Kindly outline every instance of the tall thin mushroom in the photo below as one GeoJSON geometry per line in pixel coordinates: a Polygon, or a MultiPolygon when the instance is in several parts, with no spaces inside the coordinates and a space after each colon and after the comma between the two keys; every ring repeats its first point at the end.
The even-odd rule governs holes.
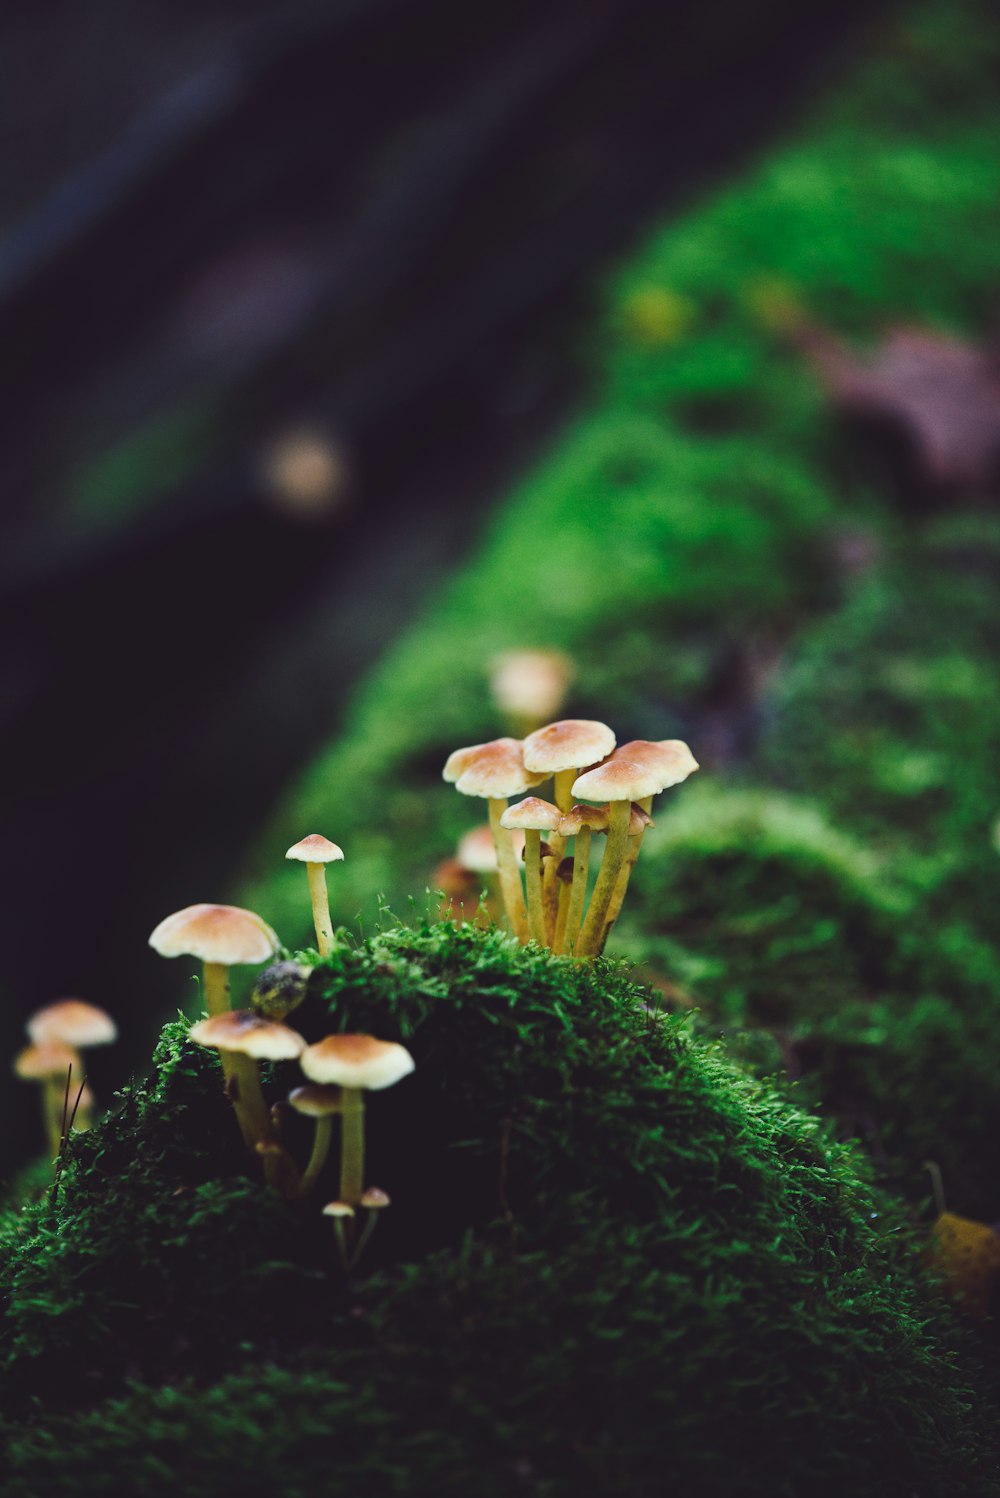
{"type": "Polygon", "coordinates": [[[687,762],[677,753],[667,754],[658,746],[644,740],[618,747],[604,763],[579,778],[572,787],[574,795],[584,800],[609,803],[610,820],[607,844],[598,878],[575,950],[576,957],[595,956],[603,945],[607,917],[628,852],[632,802],[639,802],[686,778],[697,765],[687,750],[687,762]],[[659,755],[647,751],[661,749],[659,755]],[[634,755],[628,751],[638,749],[634,755]]]}
{"type": "Polygon", "coordinates": [[[344,854],[340,847],[320,834],[313,833],[308,835],[288,849],[285,855],[286,860],[305,862],[318,950],[321,956],[329,955],[333,945],[332,926],[326,877],[326,864],[344,859],[344,854]]]}
{"type": "Polygon", "coordinates": [[[529,930],[531,939],[544,946],[548,943],[542,891],[541,866],[541,832],[550,830],[559,824],[561,814],[557,806],[540,798],[532,796],[507,807],[501,817],[501,826],[508,830],[520,829],[524,832],[525,840],[524,856],[529,930]]]}
{"type": "MultiPolygon", "coordinates": [[[[614,750],[616,742],[614,731],[600,720],[564,719],[545,725],[526,737],[523,746],[524,764],[530,771],[554,776],[554,799],[561,813],[568,813],[573,803],[572,786],[581,771],[602,761],[614,750]]],[[[551,856],[545,866],[543,899],[546,912],[546,928],[554,947],[557,928],[565,926],[571,892],[566,886],[559,887],[556,872],[566,847],[566,837],[557,829],[550,840],[551,856]]]]}
{"type": "MultiPolygon", "coordinates": [[[[291,1060],[301,1056],[307,1046],[304,1038],[290,1027],[261,1017],[250,1010],[237,1010],[211,1016],[194,1024],[189,1031],[189,1038],[196,1043],[220,1051],[229,1094],[244,1141],[250,1150],[276,1144],[273,1120],[262,1091],[257,1065],[258,1060],[291,1060]]],[[[261,1154],[267,1182],[289,1195],[297,1184],[293,1163],[287,1153],[280,1149],[261,1154]]]]}
{"type": "Polygon", "coordinates": [[[520,741],[512,738],[501,738],[496,740],[455,750],[449,757],[442,773],[445,780],[454,784],[459,793],[486,798],[488,802],[490,823],[495,845],[502,896],[511,928],[520,941],[527,941],[527,928],[521,879],[510,832],[502,826],[501,819],[510,796],[521,795],[539,784],[547,777],[525,770],[520,741]]]}
{"type": "Polygon", "coordinates": [[[341,1167],[339,1200],[355,1209],[360,1204],[364,1190],[364,1091],[385,1089],[395,1084],[414,1070],[414,1062],[409,1052],[399,1043],[382,1041],[370,1035],[349,1033],[328,1036],[305,1050],[300,1058],[301,1069],[310,1081],[341,1087],[341,1167]]]}

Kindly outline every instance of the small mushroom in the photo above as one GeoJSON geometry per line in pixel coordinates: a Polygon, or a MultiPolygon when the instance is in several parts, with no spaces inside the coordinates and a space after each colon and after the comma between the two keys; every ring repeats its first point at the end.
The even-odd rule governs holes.
{"type": "Polygon", "coordinates": [[[317,946],[321,956],[328,955],[332,949],[333,941],[326,877],[326,864],[345,859],[341,848],[318,833],[308,835],[287,850],[286,859],[305,863],[307,874],[317,946]]]}
{"type": "Polygon", "coordinates": [[[314,1186],[326,1161],[332,1134],[332,1118],[341,1111],[341,1091],[339,1087],[319,1084],[308,1084],[294,1089],[288,1096],[288,1103],[292,1109],[302,1115],[313,1119],[315,1125],[313,1146],[309,1160],[301,1178],[297,1192],[297,1196],[305,1196],[314,1186]]]}
{"type": "Polygon", "coordinates": [[[274,956],[279,946],[277,935],[264,920],[249,910],[225,905],[200,903],[187,907],[169,916],[159,923],[150,936],[149,943],[161,956],[171,958],[184,955],[200,958],[204,965],[204,992],[208,1015],[222,1014],[228,1010],[228,970],[231,965],[259,964],[274,956]]]}
{"type": "Polygon", "coordinates": [[[501,827],[510,830],[517,828],[523,830],[525,837],[524,859],[525,863],[528,917],[531,938],[540,945],[548,944],[542,898],[541,859],[541,831],[548,831],[557,826],[561,815],[558,807],[540,798],[532,796],[506,808],[500,819],[501,827]]]}
{"type": "MultiPolygon", "coordinates": [[[[524,741],[525,766],[531,771],[554,775],[554,800],[562,813],[568,812],[573,804],[572,785],[580,772],[604,760],[615,749],[616,735],[608,725],[598,720],[566,719],[547,724],[529,735],[524,741]]],[[[558,888],[555,871],[566,849],[566,837],[557,830],[552,839],[553,862],[545,865],[544,898],[547,931],[555,949],[557,932],[567,923],[571,891],[558,888]]]]}
{"type": "Polygon", "coordinates": [[[61,999],[38,1010],[27,1022],[27,1032],[33,1043],[40,1044],[50,1041],[60,1041],[66,1045],[81,1049],[114,1042],[118,1035],[116,1023],[104,1010],[78,999],[61,999]]]}
{"type": "Polygon", "coordinates": [[[364,1090],[385,1090],[414,1070],[414,1062],[409,1052],[399,1043],[381,1041],[368,1034],[349,1034],[329,1035],[307,1048],[300,1057],[301,1068],[309,1081],[341,1087],[341,1170],[339,1199],[353,1206],[359,1205],[364,1189],[364,1090]]]}
{"type": "Polygon", "coordinates": [[[558,831],[566,839],[574,836],[573,878],[562,932],[558,930],[554,949],[557,953],[566,952],[572,954],[580,930],[586,894],[591,844],[594,832],[606,832],[609,822],[608,807],[591,807],[583,805],[573,805],[560,820],[558,831]]]}
{"type": "Polygon", "coordinates": [[[488,802],[490,824],[494,839],[502,896],[511,928],[522,943],[528,937],[521,880],[510,832],[503,828],[501,819],[510,796],[522,794],[543,781],[546,776],[531,774],[524,766],[520,741],[512,738],[500,739],[456,750],[449,756],[443,771],[443,778],[454,785],[461,794],[484,797],[488,802]]]}
{"type": "Polygon", "coordinates": [[[349,1227],[353,1227],[355,1216],[354,1208],[345,1202],[337,1200],[329,1203],[322,1209],[323,1215],[331,1217],[338,1244],[338,1249],[341,1262],[345,1270],[349,1270],[351,1266],[347,1233],[349,1227]]]}
{"type": "Polygon", "coordinates": [[[607,844],[597,881],[575,951],[576,957],[593,956],[600,951],[605,939],[607,918],[627,856],[632,801],[642,803],[667,787],[681,782],[698,767],[686,744],[676,741],[633,741],[620,747],[602,764],[578,778],[573,786],[573,794],[581,799],[609,803],[610,819],[607,844]]]}
{"type": "Polygon", "coordinates": [[[59,1153],[62,1139],[64,1111],[68,1080],[74,1070],[82,1076],[82,1064],[78,1053],[71,1047],[60,1041],[53,1040],[33,1044],[21,1051],[14,1060],[14,1072],[23,1079],[42,1083],[42,1102],[43,1120],[48,1146],[53,1160],[59,1153]]]}
{"type": "MultiPolygon", "coordinates": [[[[258,1145],[276,1143],[273,1121],[263,1095],[256,1063],[260,1059],[279,1061],[299,1058],[307,1046],[304,1038],[289,1027],[264,1019],[250,1010],[236,1010],[210,1016],[192,1026],[188,1034],[194,1043],[220,1051],[227,1087],[247,1149],[256,1150],[258,1145]]],[[[264,1155],[265,1179],[288,1195],[296,1184],[294,1167],[286,1151],[281,1150],[281,1157],[264,1155]]]]}
{"type": "Polygon", "coordinates": [[[377,1224],[379,1214],[391,1205],[390,1196],[378,1187],[368,1187],[362,1196],[360,1204],[368,1213],[362,1233],[352,1257],[350,1267],[355,1268],[360,1260],[377,1224]]]}
{"type": "Polygon", "coordinates": [[[575,672],[572,662],[561,652],[548,649],[518,649],[504,652],[494,658],[491,666],[490,683],[494,699],[515,733],[528,733],[554,716],[562,705],[575,672]]]}

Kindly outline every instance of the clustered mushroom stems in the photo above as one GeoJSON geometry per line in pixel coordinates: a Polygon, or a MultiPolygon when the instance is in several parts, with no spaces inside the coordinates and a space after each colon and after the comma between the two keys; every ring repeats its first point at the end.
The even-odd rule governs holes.
{"type": "Polygon", "coordinates": [[[508,804],[507,798],[489,797],[488,801],[489,817],[497,857],[498,875],[502,899],[512,931],[522,942],[526,940],[527,928],[521,879],[511,833],[501,825],[501,819],[508,804]]]}
{"type": "Polygon", "coordinates": [[[506,738],[453,751],[443,773],[464,794],[494,795],[501,788],[508,794],[518,794],[553,777],[556,807],[531,796],[503,810],[504,802],[490,800],[491,820],[510,927],[522,943],[528,939],[584,961],[599,956],[620,913],[633,867],[639,854],[654,794],[684,781],[698,767],[687,745],[678,740],[635,740],[617,747],[612,729],[594,720],[566,719],[538,728],[522,742],[506,738]],[[525,828],[525,881],[528,920],[525,924],[519,875],[501,834],[514,827],[525,828]],[[587,907],[587,880],[593,832],[607,828],[607,837],[601,866],[587,907]],[[574,796],[599,804],[589,817],[571,816],[574,796]],[[567,877],[566,846],[575,837],[571,876],[567,877]],[[556,814],[552,822],[536,819],[542,806],[556,814]],[[550,831],[548,844],[541,844],[541,831],[550,831]]]}

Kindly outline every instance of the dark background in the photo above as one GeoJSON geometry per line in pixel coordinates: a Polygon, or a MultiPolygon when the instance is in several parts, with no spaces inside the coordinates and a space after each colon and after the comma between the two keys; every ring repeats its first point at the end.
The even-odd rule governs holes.
{"type": "MultiPolygon", "coordinates": [[[[597,271],[649,223],[747,161],[846,60],[873,5],[775,0],[674,6],[653,0],[515,0],[490,11],[457,0],[171,4],[68,1],[5,6],[0,17],[7,141],[0,184],[0,350],[5,374],[0,541],[1,852],[10,878],[0,920],[4,959],[0,1015],[13,1054],[24,1014],[57,995],[79,994],[112,1009],[123,1027],[123,1044],[92,1062],[103,1095],[145,1056],[156,1028],[180,996],[181,974],[149,953],[145,937],[161,915],[195,900],[228,898],[252,837],[282,788],[336,725],[345,694],[437,579],[470,547],[491,504],[585,390],[586,332],[597,271]],[[308,518],[291,510],[268,476],[267,451],[301,429],[328,443],[350,478],[331,504],[308,518]]],[[[0,1113],[9,1152],[32,1149],[34,1118],[20,1141],[13,1117],[25,1094],[13,1080],[0,1113]]]]}

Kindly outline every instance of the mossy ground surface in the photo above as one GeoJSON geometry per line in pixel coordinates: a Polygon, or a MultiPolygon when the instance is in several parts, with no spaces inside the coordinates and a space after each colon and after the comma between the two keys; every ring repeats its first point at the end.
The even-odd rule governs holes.
{"type": "MultiPolygon", "coordinates": [[[[318,1200],[293,1208],[244,1177],[215,1059],[188,1042],[183,1021],[167,1028],[153,1079],[126,1095],[115,1118],[76,1144],[54,1204],[46,1200],[7,1227],[0,1351],[11,1493],[305,1493],[660,1494],[673,1484],[697,1493],[871,1493],[991,1492],[985,1419],[969,1352],[919,1275],[900,1218],[870,1188],[852,1150],[826,1139],[818,1122],[696,1040],[614,964],[585,972],[493,934],[441,925],[389,931],[320,963],[298,1020],[306,1036],[363,1026],[412,1049],[416,1073],[369,1103],[370,1174],[393,1198],[362,1272],[345,1282],[318,1200]]],[[[292,1064],[268,1078],[272,1098],[297,1080],[292,1064]]]]}
{"type": "Polygon", "coordinates": [[[561,1493],[994,1494],[994,1352],[937,1302],[917,1266],[930,1206],[923,1159],[940,1162],[951,1207],[990,1222],[997,1213],[998,908],[1000,532],[981,496],[951,497],[948,517],[903,510],[899,490],[865,461],[761,310],[790,297],[860,344],[901,319],[982,337],[995,296],[1000,29],[989,6],[968,0],[899,11],[871,60],[795,140],[652,242],[615,281],[599,346],[600,398],[493,521],[476,558],[369,680],[344,729],[284,808],[247,897],[292,942],[305,936],[304,878],[280,853],[306,831],[324,831],[348,851],[330,879],[337,918],[377,928],[380,897],[404,914],[478,811],[438,779],[449,750],[501,731],[484,686],[489,655],[512,645],[558,645],[579,668],[568,712],[611,720],[622,738],[685,736],[706,768],[657,816],[615,941],[653,987],[639,990],[613,963],[587,975],[468,929],[393,930],[342,949],[317,974],[302,1027],[361,1027],[412,1046],[418,1071],[371,1108],[371,1177],[394,1197],[362,1274],[344,1284],[323,1219],[270,1197],[247,1178],[212,1062],[169,1028],[153,1079],[127,1095],[117,1116],[75,1147],[56,1200],[5,1219],[0,1350],[10,1494],[175,1491],[261,1493],[561,1493]],[[843,566],[845,533],[863,566],[843,566]]]}

